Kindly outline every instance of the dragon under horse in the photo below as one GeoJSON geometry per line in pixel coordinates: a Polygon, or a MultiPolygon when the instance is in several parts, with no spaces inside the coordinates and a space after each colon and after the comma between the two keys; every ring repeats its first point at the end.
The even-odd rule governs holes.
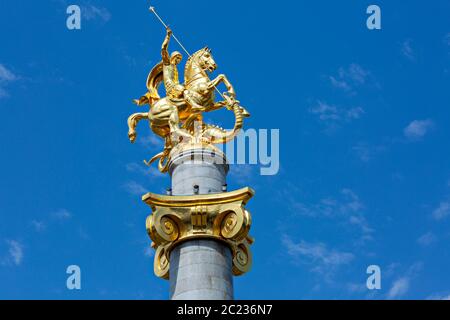
{"type": "Polygon", "coordinates": [[[181,60],[179,53],[175,52],[169,56],[165,52],[172,32],[167,27],[167,34],[162,48],[163,60],[154,66],[147,77],[147,92],[139,99],[133,101],[138,105],[149,105],[149,112],[133,113],[128,119],[128,136],[131,142],[135,141],[137,135],[136,128],[138,122],[144,119],[148,120],[151,130],[157,135],[164,139],[164,150],[151,158],[146,164],[148,165],[159,159],[158,167],[161,172],[167,172],[170,158],[170,152],[176,145],[184,143],[199,142],[209,144],[225,143],[231,140],[236,136],[243,125],[243,118],[250,115],[239,103],[233,87],[225,75],[221,74],[211,81],[207,73],[213,72],[217,67],[209,48],[205,47],[190,55],[185,65],[183,85],[178,83],[178,72],[175,67],[181,60]],[[234,128],[229,131],[216,126],[203,123],[202,113],[224,108],[233,111],[235,118],[234,128]],[[215,89],[221,82],[228,90],[221,95],[224,100],[215,102],[215,89]],[[166,97],[160,97],[158,90],[160,83],[164,83],[166,90],[166,97]],[[172,68],[169,72],[164,71],[165,65],[172,68]]]}

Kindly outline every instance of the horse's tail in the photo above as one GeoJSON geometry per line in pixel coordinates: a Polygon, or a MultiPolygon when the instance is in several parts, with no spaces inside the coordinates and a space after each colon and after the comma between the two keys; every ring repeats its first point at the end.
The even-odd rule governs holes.
{"type": "Polygon", "coordinates": [[[159,171],[163,173],[167,171],[168,171],[169,157],[169,151],[170,150],[166,149],[165,150],[159,153],[154,156],[148,161],[144,160],[144,163],[148,166],[149,166],[155,161],[159,159],[158,166],[159,171]]]}

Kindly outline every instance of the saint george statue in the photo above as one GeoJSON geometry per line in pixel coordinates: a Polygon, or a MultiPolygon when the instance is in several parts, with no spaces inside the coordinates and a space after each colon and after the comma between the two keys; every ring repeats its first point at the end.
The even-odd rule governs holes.
{"type": "Polygon", "coordinates": [[[164,140],[164,149],[149,160],[147,166],[157,160],[159,171],[170,173],[171,185],[165,196],[149,192],[142,196],[142,200],[151,207],[152,214],[147,217],[146,228],[155,250],[154,261],[154,271],[157,276],[170,281],[171,299],[229,299],[233,297],[232,275],[242,275],[250,269],[252,262],[250,247],[254,240],[249,234],[251,223],[251,214],[245,207],[254,193],[253,189],[247,187],[232,191],[227,190],[226,176],[230,167],[226,157],[214,144],[230,142],[243,126],[243,120],[250,115],[236,98],[235,90],[225,75],[221,74],[211,80],[208,75],[218,68],[209,48],[205,47],[192,54],[188,52],[151,6],[150,9],[165,27],[166,32],[161,49],[161,60],[149,72],[146,84],[147,92],[134,102],[139,106],[149,106],[148,112],[134,113],[128,119],[128,136],[132,143],[137,138],[136,125],[143,119],[148,120],[151,130],[164,140]],[[235,125],[229,131],[203,121],[203,113],[222,109],[233,111],[235,125]],[[182,54],[176,51],[169,53],[169,44],[172,38],[177,42],[187,55],[184,71],[184,81],[180,81],[178,68],[183,60],[182,54]],[[216,87],[222,83],[227,88],[222,94],[216,87]],[[215,101],[216,90],[222,99],[215,101]],[[204,278],[216,279],[205,284],[204,278]],[[160,92],[164,86],[165,96],[161,97],[160,92]]]}
{"type": "Polygon", "coordinates": [[[232,85],[224,74],[221,74],[211,81],[208,74],[216,70],[217,66],[208,47],[205,47],[190,55],[185,65],[184,74],[184,85],[179,82],[178,66],[182,60],[182,56],[180,52],[175,51],[169,54],[168,48],[172,33],[171,29],[167,27],[161,51],[162,60],[153,67],[147,78],[147,92],[142,96],[134,101],[138,106],[149,105],[150,109],[146,112],[132,114],[128,119],[128,135],[131,142],[136,141],[136,126],[140,120],[147,119],[153,132],[164,139],[164,150],[153,157],[145,164],[149,164],[159,159],[158,167],[161,172],[167,172],[171,151],[176,145],[186,143],[198,143],[209,144],[226,143],[235,137],[243,125],[243,118],[250,116],[245,108],[240,105],[232,85]],[[234,129],[226,130],[216,126],[203,123],[202,113],[214,111],[225,107],[233,112],[235,117],[234,129]],[[215,101],[215,89],[222,82],[228,90],[221,94],[222,101],[215,101]],[[161,98],[158,92],[159,87],[162,82],[167,96],[161,98]]]}

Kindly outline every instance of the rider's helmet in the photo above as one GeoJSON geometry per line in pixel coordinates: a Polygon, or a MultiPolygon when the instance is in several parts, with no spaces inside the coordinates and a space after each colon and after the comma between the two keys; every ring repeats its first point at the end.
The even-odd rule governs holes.
{"type": "Polygon", "coordinates": [[[182,59],[182,54],[180,52],[176,51],[175,51],[171,53],[170,60],[171,64],[175,64],[175,65],[180,63],[182,59]]]}

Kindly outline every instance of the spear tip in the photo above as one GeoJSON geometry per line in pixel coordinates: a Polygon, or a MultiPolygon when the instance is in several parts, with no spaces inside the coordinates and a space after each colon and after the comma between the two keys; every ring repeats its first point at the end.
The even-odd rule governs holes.
{"type": "Polygon", "coordinates": [[[153,12],[155,11],[155,8],[152,6],[151,7],[150,5],[149,10],[153,12]]]}

